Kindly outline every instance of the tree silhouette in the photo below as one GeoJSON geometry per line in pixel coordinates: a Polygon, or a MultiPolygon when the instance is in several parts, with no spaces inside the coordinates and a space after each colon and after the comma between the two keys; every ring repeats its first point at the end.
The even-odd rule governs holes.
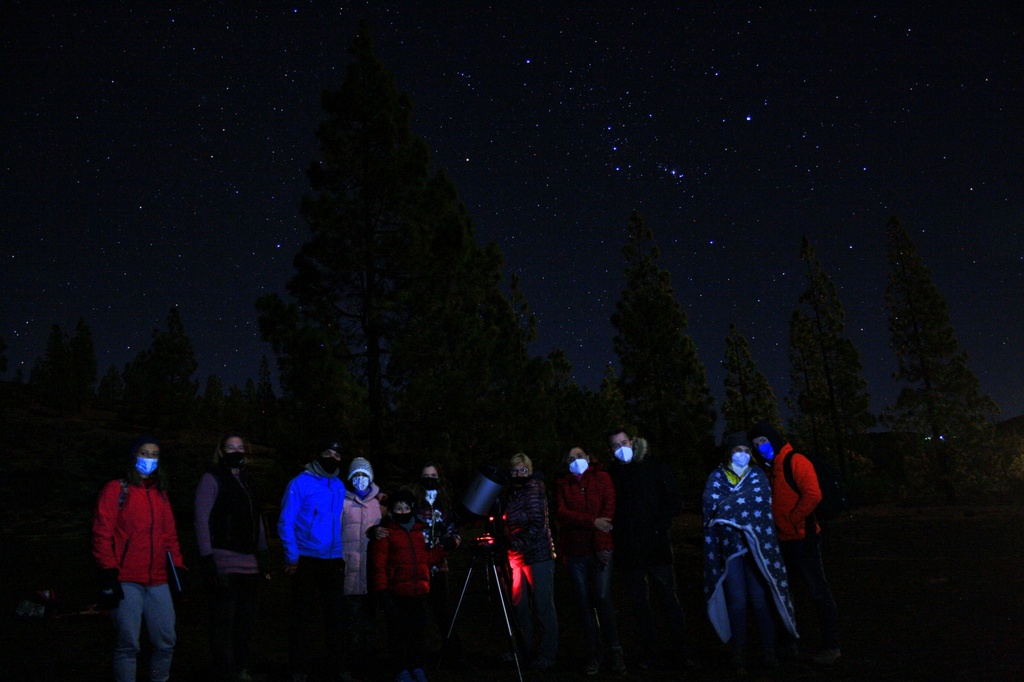
{"type": "Polygon", "coordinates": [[[626,286],[621,295],[612,318],[616,333],[612,343],[621,366],[620,387],[630,414],[630,420],[661,454],[684,475],[684,484],[697,485],[702,480],[708,457],[713,448],[714,402],[707,383],[705,367],[699,359],[694,341],[686,334],[687,318],[676,299],[669,273],[657,265],[658,249],[653,244],[653,234],[636,211],[630,217],[626,244],[624,248],[626,286]]]}
{"type": "Polygon", "coordinates": [[[894,217],[887,224],[887,257],[891,266],[886,293],[886,303],[891,344],[898,358],[894,379],[903,384],[895,404],[885,418],[895,429],[922,437],[925,449],[930,455],[926,469],[939,484],[947,500],[952,503],[958,499],[957,481],[962,479],[969,457],[975,456],[992,420],[998,413],[998,408],[990,397],[982,394],[978,378],[969,367],[967,353],[960,348],[945,299],[938,290],[928,269],[898,218],[894,217]]]}
{"type": "Polygon", "coordinates": [[[848,475],[848,457],[851,445],[862,447],[865,433],[874,423],[866,381],[863,376],[860,355],[845,330],[845,312],[834,283],[822,266],[808,240],[803,237],[800,256],[806,267],[807,288],[800,298],[800,305],[791,318],[790,335],[791,386],[789,403],[794,412],[791,422],[794,432],[811,445],[816,453],[836,460],[844,476],[848,475]]]}
{"type": "Polygon", "coordinates": [[[726,372],[724,383],[725,395],[721,409],[722,415],[725,420],[725,432],[729,433],[748,430],[760,420],[767,420],[778,428],[780,433],[784,431],[777,401],[768,379],[757,366],[751,354],[748,341],[735,325],[730,323],[722,365],[726,372]]]}

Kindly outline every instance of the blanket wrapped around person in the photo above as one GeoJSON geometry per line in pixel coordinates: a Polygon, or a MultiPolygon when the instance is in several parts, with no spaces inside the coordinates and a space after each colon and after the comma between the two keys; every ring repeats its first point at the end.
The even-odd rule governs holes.
{"type": "Polygon", "coordinates": [[[779,547],[772,514],[770,486],[764,472],[754,467],[734,485],[725,466],[720,466],[710,475],[703,498],[704,540],[704,589],[709,619],[722,642],[730,641],[731,633],[724,586],[727,564],[731,558],[749,553],[766,581],[772,600],[786,629],[797,638],[793,606],[787,575],[779,547]]]}

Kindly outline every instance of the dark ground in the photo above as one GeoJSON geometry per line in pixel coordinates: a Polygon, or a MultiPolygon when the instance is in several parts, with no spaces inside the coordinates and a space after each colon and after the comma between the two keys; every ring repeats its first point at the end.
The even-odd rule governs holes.
{"type": "MultiPolygon", "coordinates": [[[[881,506],[859,509],[830,528],[826,568],[840,609],[843,661],[831,670],[815,669],[809,662],[817,633],[812,611],[798,585],[796,600],[805,658],[797,668],[773,676],[753,670],[751,679],[862,680],[1024,680],[1024,508],[1007,506],[962,508],[881,506]]],[[[107,616],[82,614],[93,598],[87,509],[72,514],[46,511],[18,513],[9,496],[3,504],[0,604],[0,680],[108,680],[112,637],[107,616]],[[40,588],[54,589],[59,599],[46,618],[20,617],[14,611],[40,588]]],[[[685,515],[675,529],[679,588],[703,671],[685,674],[672,667],[671,653],[678,643],[663,642],[667,661],[665,669],[647,673],[632,665],[627,679],[730,680],[727,652],[716,640],[705,615],[702,598],[698,516],[685,515]]],[[[514,669],[500,665],[498,655],[506,649],[501,615],[478,571],[474,575],[457,625],[478,669],[474,671],[440,671],[431,680],[514,680],[514,669]]],[[[204,599],[199,583],[192,579],[178,611],[178,642],[173,671],[175,680],[204,679],[208,661],[204,599]]],[[[278,572],[266,592],[254,647],[272,679],[285,679],[287,582],[278,572]]],[[[578,672],[581,638],[569,589],[560,570],[555,593],[561,621],[559,664],[553,669],[526,679],[584,679],[578,672]]],[[[470,557],[464,551],[453,556],[453,600],[462,587],[470,557]]],[[[626,613],[620,622],[628,658],[634,635],[626,613]]],[[[183,548],[195,559],[190,528],[181,528],[183,548]]],[[[18,486],[8,479],[3,490],[17,499],[18,486]]],[[[435,648],[439,641],[433,628],[428,635],[435,648]]]]}

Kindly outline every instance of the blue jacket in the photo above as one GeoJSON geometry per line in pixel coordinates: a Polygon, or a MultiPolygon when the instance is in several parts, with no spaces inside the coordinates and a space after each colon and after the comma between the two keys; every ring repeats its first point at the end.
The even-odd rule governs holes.
{"type": "Polygon", "coordinates": [[[314,473],[310,466],[307,470],[290,481],[284,493],[278,525],[278,533],[283,545],[286,563],[297,563],[300,556],[328,559],[343,558],[341,519],[346,489],[341,479],[335,476],[329,477],[314,473]]]}

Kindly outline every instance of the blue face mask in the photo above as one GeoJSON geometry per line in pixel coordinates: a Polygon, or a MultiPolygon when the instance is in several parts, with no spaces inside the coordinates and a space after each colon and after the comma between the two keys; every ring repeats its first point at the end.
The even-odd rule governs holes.
{"type": "Polygon", "coordinates": [[[762,457],[767,461],[773,460],[775,454],[772,446],[770,442],[765,442],[757,444],[758,449],[762,457]]]}
{"type": "Polygon", "coordinates": [[[136,457],[136,469],[144,476],[148,476],[155,472],[158,466],[159,460],[155,458],[136,457]]]}

